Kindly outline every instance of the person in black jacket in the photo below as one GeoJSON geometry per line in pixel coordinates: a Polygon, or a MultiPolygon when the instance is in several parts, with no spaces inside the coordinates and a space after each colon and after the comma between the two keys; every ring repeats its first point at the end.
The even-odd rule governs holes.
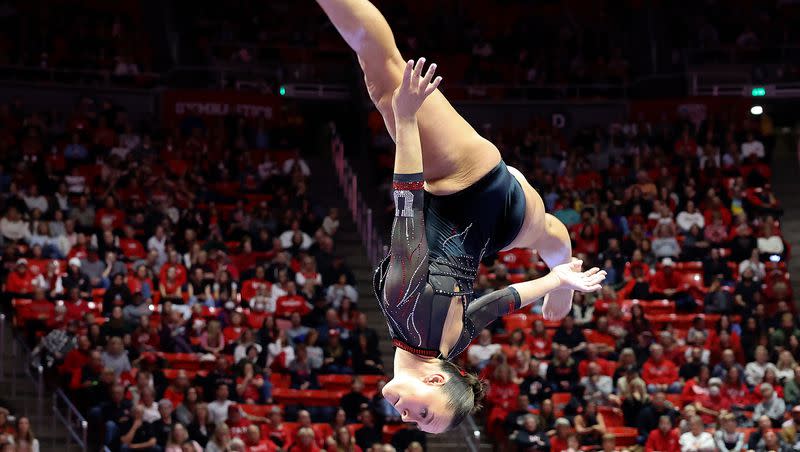
{"type": "Polygon", "coordinates": [[[112,276],[112,282],[110,286],[106,291],[103,297],[103,312],[105,315],[109,315],[115,306],[124,307],[132,303],[132,296],[128,287],[124,280],[124,274],[120,273],[117,273],[112,276]]]}
{"type": "Polygon", "coordinates": [[[391,441],[392,446],[398,451],[406,451],[410,444],[415,442],[419,443],[425,451],[426,443],[426,436],[414,423],[404,423],[405,428],[399,430],[392,436],[391,441]]]}
{"type": "Polygon", "coordinates": [[[522,427],[511,434],[510,438],[511,442],[519,452],[549,452],[550,448],[550,443],[546,433],[542,431],[538,428],[536,417],[532,414],[527,414],[523,419],[522,427]]]}
{"type": "Polygon", "coordinates": [[[355,432],[355,437],[357,445],[363,450],[369,450],[374,444],[382,442],[382,430],[380,426],[376,425],[373,414],[369,409],[362,409],[359,419],[363,426],[355,432]]]}

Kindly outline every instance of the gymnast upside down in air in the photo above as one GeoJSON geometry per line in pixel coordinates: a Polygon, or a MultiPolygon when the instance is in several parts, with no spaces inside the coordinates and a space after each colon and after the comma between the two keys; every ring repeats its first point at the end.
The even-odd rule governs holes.
{"type": "Polygon", "coordinates": [[[422,430],[438,434],[455,426],[478,407],[484,387],[475,376],[465,373],[449,361],[463,351],[482,328],[494,320],[545,295],[543,314],[547,319],[561,319],[570,312],[573,290],[596,291],[605,274],[596,269],[581,274],[581,262],[572,261],[570,238],[564,224],[546,212],[541,198],[519,171],[504,164],[496,146],[483,138],[459,115],[436,87],[441,79],[432,80],[433,66],[421,81],[424,58],[414,67],[402,59],[387,21],[369,0],[317,0],[348,45],[357,53],[370,97],[381,113],[388,130],[396,142],[394,198],[397,206],[390,253],[376,271],[374,286],[396,347],[393,378],[383,389],[384,396],[398,409],[404,421],[417,422],[422,430]],[[475,300],[471,292],[482,255],[514,248],[534,248],[552,271],[545,278],[518,284],[475,300]]]}

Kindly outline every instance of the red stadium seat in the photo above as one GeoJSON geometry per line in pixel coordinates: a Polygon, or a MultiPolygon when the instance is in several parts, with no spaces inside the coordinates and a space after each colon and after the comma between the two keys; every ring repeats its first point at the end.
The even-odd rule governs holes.
{"type": "Polygon", "coordinates": [[[616,440],[616,447],[628,447],[636,445],[636,442],[638,434],[638,429],[631,427],[607,427],[607,433],[614,435],[616,440]]]}
{"type": "Polygon", "coordinates": [[[530,328],[533,323],[533,318],[527,314],[523,313],[512,313],[514,314],[506,315],[503,319],[504,327],[506,331],[510,332],[516,329],[523,329],[530,328]]]}
{"type": "Polygon", "coordinates": [[[396,432],[404,428],[405,428],[404,424],[388,424],[383,426],[382,431],[382,441],[385,443],[390,443],[393,436],[396,432]]]}
{"type": "Polygon", "coordinates": [[[604,406],[598,406],[598,413],[602,415],[604,423],[606,427],[620,427],[624,426],[624,418],[622,412],[617,408],[610,407],[604,406]]]}

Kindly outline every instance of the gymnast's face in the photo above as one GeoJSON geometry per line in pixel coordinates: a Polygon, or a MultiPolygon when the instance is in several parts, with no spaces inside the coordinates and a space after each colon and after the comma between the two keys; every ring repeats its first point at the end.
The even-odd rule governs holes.
{"type": "Polygon", "coordinates": [[[440,433],[445,431],[450,424],[452,417],[452,410],[447,406],[448,402],[442,388],[448,377],[441,373],[430,374],[423,377],[417,377],[402,373],[398,374],[383,387],[382,394],[395,408],[400,414],[403,422],[416,423],[421,430],[428,433],[440,433]]]}

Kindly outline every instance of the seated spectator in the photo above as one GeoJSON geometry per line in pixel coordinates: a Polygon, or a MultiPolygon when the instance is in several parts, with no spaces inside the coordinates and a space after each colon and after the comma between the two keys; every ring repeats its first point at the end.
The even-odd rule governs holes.
{"type": "Polygon", "coordinates": [[[570,354],[578,354],[582,353],[586,346],[586,339],[581,330],[575,327],[574,319],[568,316],[562,321],[562,325],[557,330],[553,337],[553,343],[566,346],[570,354]]]}
{"type": "Polygon", "coordinates": [[[729,314],[733,312],[734,308],[734,299],[730,292],[726,290],[722,287],[722,281],[718,278],[714,278],[712,281],[704,298],[704,309],[706,313],[721,314],[729,314]]]}
{"type": "MultiPolygon", "coordinates": [[[[159,420],[161,416],[158,403],[155,398],[155,390],[152,386],[148,385],[141,390],[140,397],[136,405],[143,407],[143,420],[151,424],[159,420]]],[[[154,430],[152,434],[155,434],[154,430]]]]}
{"type": "Polygon", "coordinates": [[[797,405],[800,401],[800,364],[793,369],[794,371],[793,378],[787,379],[784,388],[784,399],[787,404],[791,406],[797,405]]]}
{"type": "Polygon", "coordinates": [[[289,364],[288,369],[291,376],[291,387],[295,389],[319,389],[320,387],[317,377],[316,371],[311,366],[305,348],[304,344],[299,344],[296,349],[295,359],[289,364]]]}
{"type": "Polygon", "coordinates": [[[217,320],[212,320],[208,322],[206,330],[200,335],[200,351],[217,357],[222,353],[226,346],[226,341],[222,331],[220,322],[217,320]]]}
{"type": "Polygon", "coordinates": [[[213,429],[213,434],[206,445],[205,452],[225,452],[230,450],[231,440],[230,432],[228,426],[223,422],[216,423],[213,429]]]}
{"type": "Polygon", "coordinates": [[[583,446],[595,446],[603,442],[603,436],[606,432],[606,429],[602,414],[597,412],[597,403],[592,400],[587,402],[583,412],[577,415],[574,420],[575,425],[575,429],[583,446]]]}
{"type": "Polygon", "coordinates": [[[511,442],[520,450],[542,452],[550,451],[550,441],[547,435],[538,425],[536,416],[532,414],[526,414],[522,419],[521,426],[510,435],[511,442]]]}
{"type": "Polygon", "coordinates": [[[643,366],[642,373],[642,377],[647,384],[647,388],[650,393],[660,392],[679,393],[682,388],[682,384],[678,378],[678,368],[672,361],[665,359],[663,347],[659,344],[654,344],[650,346],[650,356],[643,366]]]}
{"type": "Polygon", "coordinates": [[[547,374],[547,381],[551,384],[553,392],[570,392],[572,388],[578,381],[577,364],[570,355],[569,347],[561,345],[556,348],[555,356],[548,367],[547,374]]]}
{"type": "Polygon", "coordinates": [[[112,369],[117,377],[124,372],[129,372],[131,369],[131,365],[121,337],[113,337],[109,339],[106,349],[102,354],[103,367],[112,369]]]}
{"type": "Polygon", "coordinates": [[[658,428],[651,430],[647,436],[645,447],[645,452],[680,452],[681,448],[679,435],[677,429],[673,428],[672,420],[668,415],[663,415],[658,418],[658,428]]]}
{"type": "Polygon", "coordinates": [[[364,388],[364,384],[362,378],[358,376],[355,376],[351,384],[351,391],[344,395],[341,400],[340,405],[344,411],[348,422],[352,423],[356,422],[358,416],[365,406],[369,406],[370,400],[363,394],[364,388]]]}
{"type": "Polygon", "coordinates": [[[781,430],[781,438],[789,445],[794,446],[800,439],[800,422],[800,406],[794,406],[791,411],[791,418],[782,423],[781,430]]]}
{"type": "MultiPolygon", "coordinates": [[[[358,417],[362,425],[355,433],[356,444],[363,450],[369,450],[375,443],[380,443],[382,438],[381,429],[375,424],[372,412],[368,409],[363,409],[358,417]]],[[[311,437],[313,440],[313,435],[311,437]]]]}
{"type": "Polygon", "coordinates": [[[586,388],[586,397],[594,400],[607,401],[613,392],[613,382],[611,377],[603,374],[600,365],[595,362],[589,362],[587,369],[587,375],[580,380],[580,384],[586,388]]]}
{"type": "Polygon", "coordinates": [[[715,451],[715,444],[712,435],[704,430],[703,422],[700,416],[694,416],[689,420],[690,430],[681,435],[679,441],[682,452],[711,452],[715,451]]]}
{"type": "Polygon", "coordinates": [[[132,412],[130,420],[120,426],[121,438],[120,436],[121,451],[140,450],[154,452],[161,450],[157,444],[157,440],[152,427],[152,423],[144,420],[144,407],[140,405],[132,407],[132,412]]]}
{"type": "Polygon", "coordinates": [[[694,402],[697,410],[704,422],[708,425],[713,424],[723,412],[729,412],[731,407],[731,402],[721,390],[722,382],[719,378],[710,378],[708,385],[708,393],[700,395],[694,402]]]}
{"type": "Polygon", "coordinates": [[[239,405],[234,403],[230,405],[229,404],[227,416],[225,423],[228,427],[231,438],[236,438],[245,439],[247,436],[247,432],[252,423],[246,416],[243,416],[239,405]]]}
{"type": "Polygon", "coordinates": [[[358,293],[354,287],[348,283],[346,274],[343,273],[338,276],[336,283],[329,286],[326,293],[326,299],[333,307],[338,309],[342,302],[342,298],[348,298],[354,302],[358,300],[358,293]]]}
{"type": "Polygon", "coordinates": [[[756,281],[763,281],[766,276],[765,264],[760,259],[760,255],[758,249],[753,249],[749,258],[743,261],[739,264],[738,271],[740,275],[749,269],[753,271],[753,279],[756,281]]]}
{"type": "Polygon", "coordinates": [[[297,433],[297,440],[288,448],[288,452],[320,452],[321,450],[318,446],[315,441],[314,431],[311,428],[305,427],[299,429],[297,433]]]}
{"type": "Polygon", "coordinates": [[[326,439],[326,445],[327,443],[326,452],[361,452],[362,450],[356,443],[355,437],[350,434],[350,430],[346,427],[343,426],[335,429],[333,435],[326,439]]]}
{"type": "Polygon", "coordinates": [[[544,323],[541,319],[537,319],[533,325],[533,329],[528,338],[528,343],[530,347],[531,356],[536,359],[549,359],[552,355],[553,346],[551,337],[549,335],[544,323]]]}
{"type": "Polygon", "coordinates": [[[755,348],[755,361],[748,363],[745,367],[745,380],[748,385],[755,386],[761,384],[765,372],[768,368],[777,371],[774,365],[768,361],[769,356],[766,347],[760,345],[755,348]]]}
{"type": "Polygon", "coordinates": [[[227,420],[230,406],[235,404],[235,402],[229,399],[229,384],[221,383],[216,386],[215,393],[215,399],[208,404],[209,418],[209,424],[216,424],[223,423],[227,420]]]}
{"type": "Polygon", "coordinates": [[[493,355],[501,350],[501,346],[498,344],[492,343],[492,337],[491,332],[487,329],[483,329],[479,335],[477,343],[470,345],[467,351],[467,359],[470,366],[477,369],[481,369],[486,366],[493,355]]]}
{"type": "Polygon", "coordinates": [[[550,447],[552,451],[564,451],[569,449],[569,438],[574,438],[576,450],[580,447],[577,441],[577,435],[571,434],[571,425],[568,419],[562,417],[555,420],[555,433],[550,435],[550,447]]]}
{"type": "Polygon", "coordinates": [[[759,447],[763,448],[764,442],[764,437],[767,432],[771,431],[772,427],[772,422],[768,416],[764,415],[759,417],[753,417],[756,430],[750,433],[750,436],[748,440],[747,450],[755,450],[759,447]]]}
{"type": "Polygon", "coordinates": [[[783,422],[784,415],[786,411],[786,406],[784,400],[780,398],[773,388],[772,384],[766,383],[762,383],[759,387],[763,400],[754,406],[753,418],[759,418],[766,415],[771,421],[773,428],[779,428],[783,422]]]}
{"type": "Polygon", "coordinates": [[[195,441],[190,439],[189,434],[186,428],[183,424],[177,423],[171,431],[165,447],[164,452],[185,452],[183,451],[199,452],[203,451],[202,447],[195,441]]]}
{"type": "MultiPolygon", "coordinates": [[[[252,362],[245,361],[240,364],[240,375],[236,381],[236,392],[239,400],[248,404],[255,404],[260,402],[269,398],[263,396],[265,383],[262,373],[255,366],[252,362]]],[[[232,436],[240,436],[236,432],[232,430],[232,436]]]]}
{"type": "Polygon", "coordinates": [[[745,436],[741,431],[737,431],[737,423],[735,415],[731,413],[724,413],[720,418],[720,428],[714,432],[714,441],[718,451],[723,452],[740,452],[744,450],[745,446],[745,436]]]}
{"type": "Polygon", "coordinates": [[[156,438],[158,446],[162,448],[166,447],[167,442],[171,434],[172,430],[176,427],[176,423],[173,418],[174,406],[170,400],[166,399],[163,399],[158,402],[158,409],[160,418],[152,424],[153,431],[156,438]]]}
{"type": "Polygon", "coordinates": [[[763,448],[760,443],[755,450],[757,452],[788,452],[793,450],[789,445],[785,444],[779,435],[774,431],[770,430],[765,433],[763,437],[763,448]]]}

